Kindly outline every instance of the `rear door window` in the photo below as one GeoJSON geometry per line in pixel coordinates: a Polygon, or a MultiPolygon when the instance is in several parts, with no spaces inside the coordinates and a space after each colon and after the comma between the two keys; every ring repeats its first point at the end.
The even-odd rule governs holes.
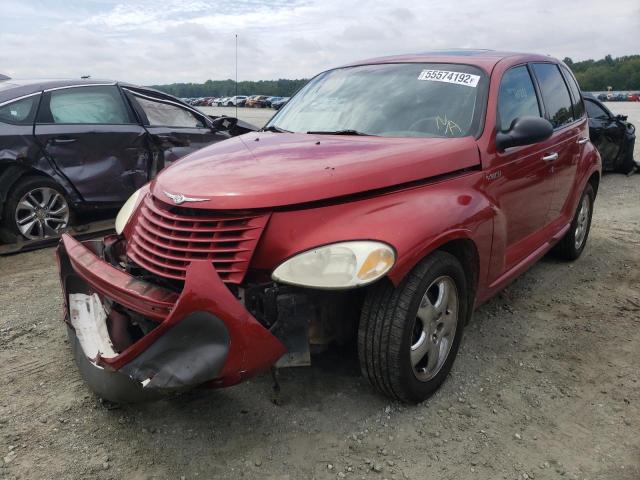
{"type": "Polygon", "coordinates": [[[6,104],[0,107],[0,122],[22,125],[29,125],[33,123],[35,114],[40,96],[40,94],[35,94],[6,104]]]}
{"type": "Polygon", "coordinates": [[[538,80],[548,117],[554,128],[559,128],[567,124],[572,122],[574,118],[571,99],[566,85],[557,65],[548,63],[534,63],[533,68],[535,75],[538,80]]]}
{"type": "Polygon", "coordinates": [[[49,91],[48,108],[42,108],[37,123],[72,124],[104,124],[117,125],[134,123],[125,104],[122,96],[116,86],[82,86],[49,91]]]}
{"type": "Polygon", "coordinates": [[[498,104],[499,126],[500,131],[508,131],[516,118],[527,116],[541,117],[538,101],[532,80],[528,70],[526,66],[522,65],[509,69],[503,76],[500,86],[498,104]]]}
{"type": "Polygon", "coordinates": [[[579,88],[575,79],[568,69],[562,67],[563,72],[567,83],[571,92],[573,99],[573,112],[576,119],[583,117],[585,112],[585,108],[581,93],[579,88]]]}
{"type": "Polygon", "coordinates": [[[151,97],[142,97],[134,93],[136,100],[144,112],[148,120],[148,125],[153,126],[178,127],[181,128],[201,128],[205,126],[202,120],[189,110],[176,104],[149,98],[151,97]]]}

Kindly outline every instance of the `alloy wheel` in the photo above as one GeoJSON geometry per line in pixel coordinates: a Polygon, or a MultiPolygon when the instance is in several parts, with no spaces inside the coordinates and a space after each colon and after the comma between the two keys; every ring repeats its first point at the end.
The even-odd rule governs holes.
{"type": "Polygon", "coordinates": [[[575,247],[578,251],[581,248],[586,236],[588,229],[589,224],[590,202],[588,195],[584,195],[581,201],[580,208],[577,218],[574,237],[575,239],[575,247]]]}
{"type": "Polygon", "coordinates": [[[425,382],[436,376],[444,364],[449,354],[455,336],[458,320],[458,292],[454,280],[448,276],[441,276],[434,280],[427,289],[420,302],[412,334],[412,343],[410,349],[410,358],[414,374],[418,380],[425,382]]]}
{"type": "Polygon", "coordinates": [[[18,229],[23,236],[30,240],[46,238],[59,235],[68,225],[70,212],[68,204],[64,196],[53,188],[45,187],[39,187],[31,190],[24,194],[16,206],[15,215],[15,221],[18,229]]]}

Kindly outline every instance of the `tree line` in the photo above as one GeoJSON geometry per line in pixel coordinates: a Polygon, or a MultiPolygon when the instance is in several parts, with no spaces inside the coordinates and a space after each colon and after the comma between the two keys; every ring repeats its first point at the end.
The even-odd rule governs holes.
{"type": "MultiPolygon", "coordinates": [[[[208,80],[203,83],[177,83],[166,85],[156,85],[151,87],[181,98],[218,97],[232,96],[236,95],[236,82],[231,79],[226,80],[208,80]]],[[[309,81],[305,79],[280,79],[278,80],[244,81],[237,82],[237,95],[259,95],[282,96],[286,97],[291,96],[299,89],[309,81]]]]}
{"type": "MultiPolygon", "coordinates": [[[[567,56],[564,61],[575,74],[582,90],[587,91],[606,91],[609,86],[618,91],[640,90],[640,55],[625,56],[614,58],[610,54],[601,59],[575,62],[567,56]]],[[[226,80],[208,80],[203,83],[177,83],[152,87],[178,97],[186,98],[209,97],[220,97],[236,95],[236,82],[231,79],[226,80]]],[[[278,80],[244,81],[238,82],[237,89],[237,95],[258,95],[291,96],[306,83],[308,79],[280,79],[278,80]]]]}
{"type": "Polygon", "coordinates": [[[575,75],[583,91],[606,91],[609,86],[615,91],[635,91],[640,90],[640,55],[623,56],[614,58],[609,54],[602,59],[598,60],[588,60],[577,62],[573,62],[571,58],[565,58],[564,61],[571,69],[575,75]]]}

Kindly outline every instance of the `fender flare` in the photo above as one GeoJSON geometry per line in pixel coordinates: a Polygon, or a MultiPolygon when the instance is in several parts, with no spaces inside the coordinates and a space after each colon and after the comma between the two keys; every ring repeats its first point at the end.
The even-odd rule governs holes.
{"type": "Polygon", "coordinates": [[[467,229],[453,229],[437,236],[437,237],[417,246],[414,252],[411,253],[410,256],[405,256],[402,261],[395,266],[388,276],[391,280],[393,284],[397,286],[414,267],[427,256],[448,243],[459,240],[468,241],[473,245],[476,255],[478,255],[478,247],[472,236],[472,232],[467,229]]]}

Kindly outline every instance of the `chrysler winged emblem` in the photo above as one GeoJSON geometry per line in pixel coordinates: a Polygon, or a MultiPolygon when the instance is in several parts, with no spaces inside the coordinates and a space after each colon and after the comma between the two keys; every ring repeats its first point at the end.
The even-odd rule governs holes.
{"type": "Polygon", "coordinates": [[[206,198],[187,197],[181,194],[174,194],[164,191],[164,194],[174,202],[174,204],[179,205],[185,202],[200,202],[210,200],[206,198]]]}

